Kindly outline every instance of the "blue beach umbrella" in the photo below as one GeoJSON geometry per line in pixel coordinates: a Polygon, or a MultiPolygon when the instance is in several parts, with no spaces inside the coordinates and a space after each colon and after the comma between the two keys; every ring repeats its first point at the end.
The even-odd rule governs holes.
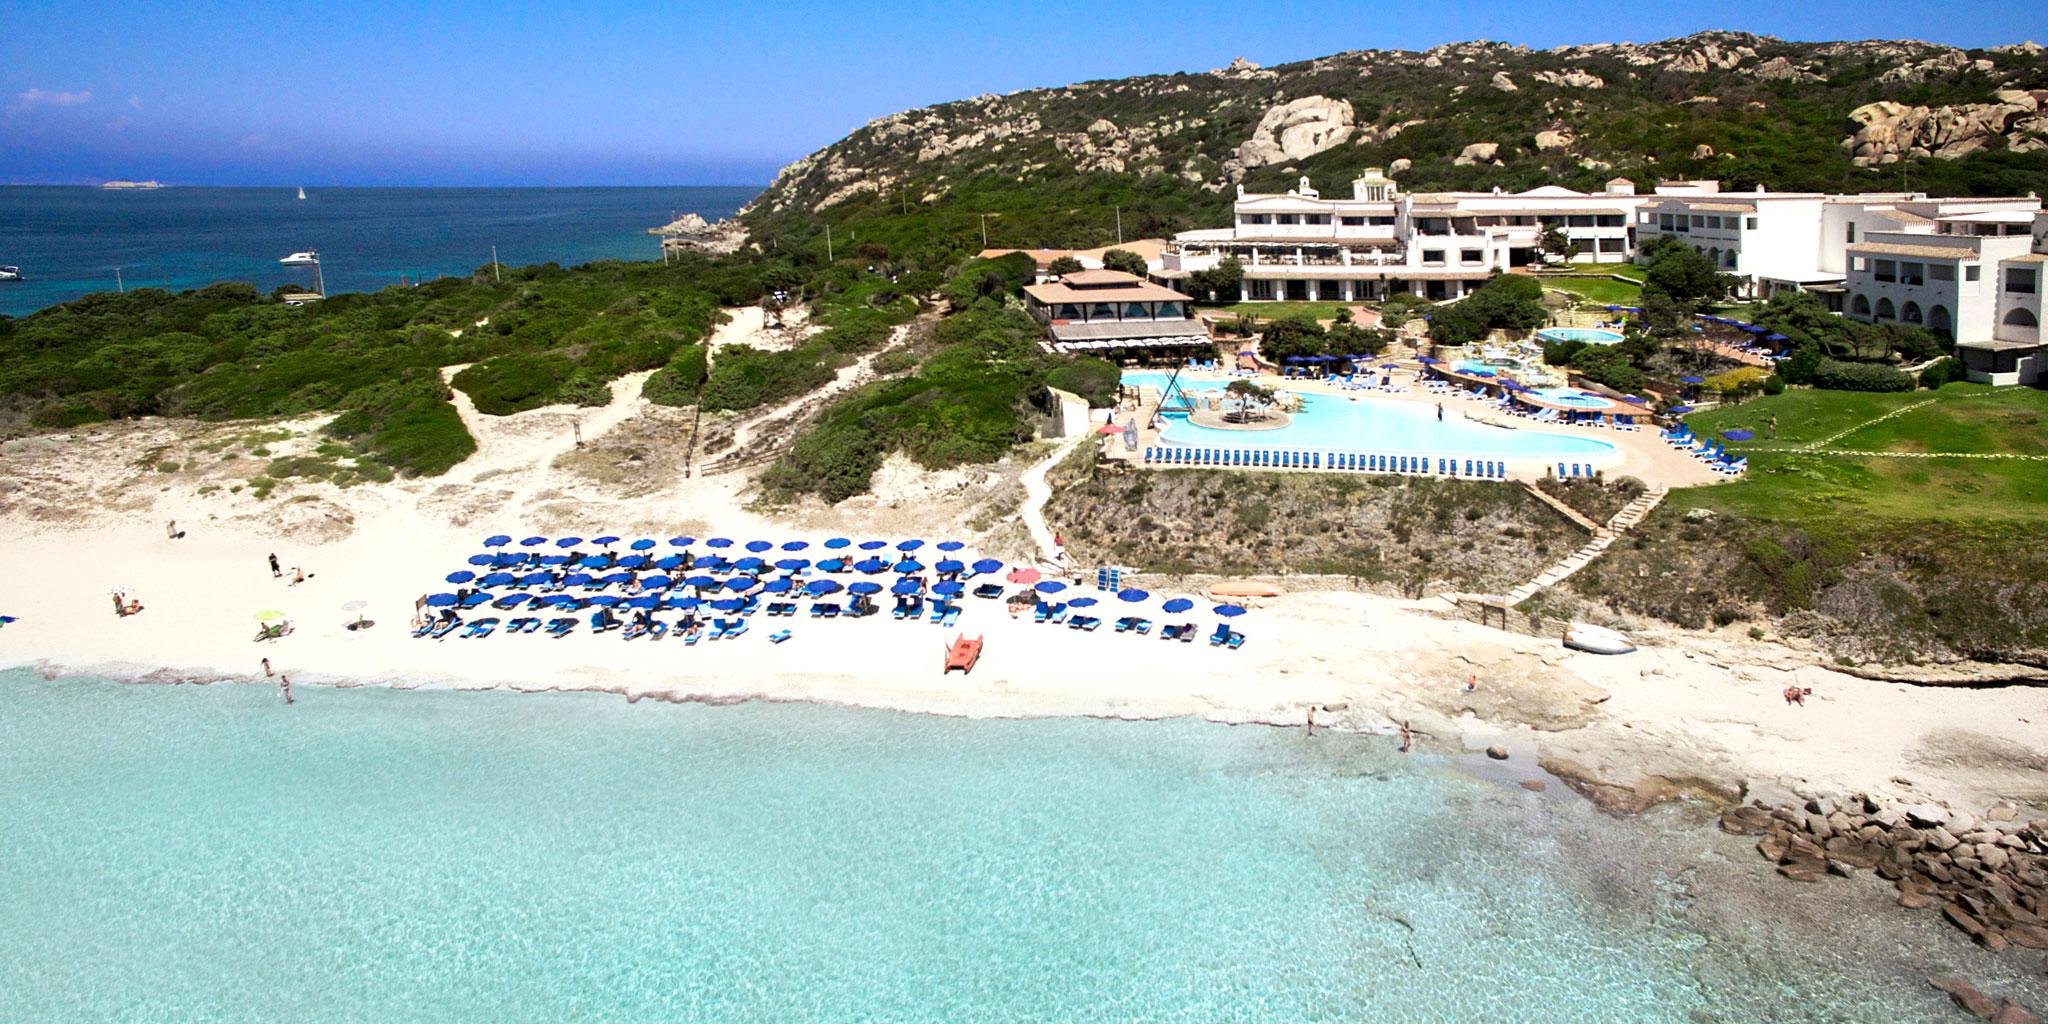
{"type": "Polygon", "coordinates": [[[1692,412],[1694,407],[1687,405],[1675,405],[1668,408],[1667,412],[1674,414],[1680,414],[1692,412]]]}
{"type": "Polygon", "coordinates": [[[745,549],[751,552],[759,553],[767,551],[772,549],[774,545],[770,542],[762,540],[749,541],[745,545],[745,549]]]}
{"type": "Polygon", "coordinates": [[[734,543],[731,539],[722,537],[714,537],[705,542],[708,547],[724,549],[731,547],[734,543]]]}
{"type": "Polygon", "coordinates": [[[764,593],[777,594],[786,593],[793,589],[794,585],[792,580],[788,578],[777,578],[763,585],[762,589],[764,593]]]}
{"type": "Polygon", "coordinates": [[[621,604],[624,598],[614,595],[596,595],[583,600],[584,605],[596,607],[612,607],[621,604]]]}
{"type": "Polygon", "coordinates": [[[621,568],[634,569],[641,569],[650,565],[652,560],[644,555],[636,555],[619,559],[615,564],[621,568]]]}
{"type": "Polygon", "coordinates": [[[449,573],[445,578],[446,582],[456,584],[460,584],[470,582],[476,578],[474,573],[466,570],[449,573]]]}
{"type": "Polygon", "coordinates": [[[747,576],[736,576],[725,581],[724,588],[729,591],[737,593],[747,591],[760,585],[760,581],[756,578],[747,576]]]}
{"type": "Polygon", "coordinates": [[[617,543],[621,538],[614,535],[605,535],[593,539],[591,543],[603,546],[609,546],[617,543]]]}
{"type": "Polygon", "coordinates": [[[893,571],[900,573],[912,573],[920,571],[926,567],[914,559],[907,558],[893,565],[893,571]]]}
{"type": "Polygon", "coordinates": [[[839,572],[844,570],[847,566],[846,560],[838,558],[823,559],[815,564],[817,569],[827,572],[839,572]]]}
{"type": "Polygon", "coordinates": [[[669,555],[653,561],[653,567],[667,571],[672,571],[680,569],[684,566],[684,559],[679,555],[669,555]]]}
{"type": "Polygon", "coordinates": [[[630,546],[631,550],[642,551],[653,549],[656,545],[655,540],[642,538],[634,541],[630,546]]]}
{"type": "Polygon", "coordinates": [[[1042,580],[1034,584],[1034,589],[1042,593],[1058,593],[1068,588],[1066,583],[1055,580],[1042,580]]]}
{"type": "Polygon", "coordinates": [[[453,593],[437,593],[427,596],[424,602],[427,606],[436,607],[445,607],[452,606],[458,603],[458,598],[453,593]]]}
{"type": "Polygon", "coordinates": [[[1149,592],[1135,588],[1128,588],[1119,592],[1116,596],[1121,601],[1134,603],[1146,600],[1150,597],[1149,592]]]}
{"type": "Polygon", "coordinates": [[[494,572],[481,577],[478,581],[481,586],[490,587],[505,585],[515,582],[516,578],[512,574],[503,572],[494,572]]]}
{"type": "Polygon", "coordinates": [[[574,547],[584,542],[582,539],[577,537],[564,537],[559,539],[555,542],[557,547],[565,549],[574,547]]]}
{"type": "Polygon", "coordinates": [[[833,550],[840,550],[852,546],[852,540],[842,537],[835,537],[824,542],[824,547],[833,550]]]}
{"type": "Polygon", "coordinates": [[[642,595],[627,600],[623,602],[625,606],[637,608],[650,609],[658,608],[661,603],[661,597],[654,595],[642,595]]]}
{"type": "Polygon", "coordinates": [[[965,590],[964,585],[957,581],[944,581],[933,585],[932,592],[949,597],[957,596],[965,590]]]}
{"type": "Polygon", "coordinates": [[[712,601],[709,606],[715,610],[724,611],[736,611],[745,605],[742,599],[733,598],[712,601]]]}
{"type": "Polygon", "coordinates": [[[1092,597],[1080,597],[1069,602],[1070,606],[1083,608],[1093,606],[1098,603],[1097,599],[1092,597]]]}
{"type": "Polygon", "coordinates": [[[1637,395],[1624,395],[1621,400],[1628,403],[1640,405],[1647,404],[1648,399],[1637,395]]]}
{"type": "Polygon", "coordinates": [[[592,582],[594,578],[591,574],[585,573],[574,573],[565,577],[563,581],[563,585],[568,586],[581,586],[586,585],[592,582]]]}
{"type": "Polygon", "coordinates": [[[677,548],[687,547],[694,543],[696,539],[686,536],[673,537],[668,539],[668,544],[677,548]]]}
{"type": "Polygon", "coordinates": [[[468,564],[476,566],[488,566],[494,564],[494,557],[486,554],[471,555],[467,560],[468,564]]]}
{"type": "Polygon", "coordinates": [[[966,567],[963,562],[953,559],[945,559],[938,562],[933,566],[934,570],[941,573],[959,573],[964,571],[966,567]]]}
{"type": "Polygon", "coordinates": [[[699,598],[689,597],[670,597],[664,601],[664,607],[677,610],[690,610],[701,606],[703,602],[699,598]]]}
{"type": "Polygon", "coordinates": [[[878,573],[888,568],[889,564],[879,559],[869,558],[856,563],[854,567],[857,571],[868,574],[878,573]]]}
{"type": "Polygon", "coordinates": [[[1174,598],[1163,603],[1162,608],[1167,613],[1178,613],[1190,610],[1195,605],[1192,600],[1185,598],[1174,598]]]}
{"type": "Polygon", "coordinates": [[[600,577],[597,582],[605,585],[629,583],[633,578],[630,573],[622,572],[616,572],[600,577]]]}
{"type": "Polygon", "coordinates": [[[492,595],[479,592],[470,595],[461,602],[461,607],[468,608],[476,607],[487,603],[493,599],[492,595]]]}
{"type": "Polygon", "coordinates": [[[1744,429],[1731,429],[1723,433],[1723,437],[1728,440],[1739,442],[1752,440],[1755,437],[1752,431],[1744,429]]]}
{"type": "Polygon", "coordinates": [[[1684,376],[1679,378],[1679,383],[1694,385],[1704,383],[1704,378],[1699,376],[1684,376]]]}
{"type": "Polygon", "coordinates": [[[922,547],[925,543],[923,540],[912,539],[899,542],[896,546],[898,550],[906,552],[914,551],[922,547]]]}
{"type": "Polygon", "coordinates": [[[749,556],[735,561],[732,566],[734,569],[744,572],[755,572],[767,567],[768,563],[762,558],[749,556]]]}
{"type": "Polygon", "coordinates": [[[937,549],[943,551],[953,552],[961,550],[965,547],[964,543],[956,540],[949,540],[936,545],[937,549]]]}
{"type": "Polygon", "coordinates": [[[821,596],[835,593],[842,589],[841,585],[835,581],[829,580],[815,580],[806,585],[805,590],[813,596],[821,596]]]}
{"type": "Polygon", "coordinates": [[[483,541],[483,546],[493,548],[502,547],[511,543],[512,539],[509,535],[504,535],[500,534],[489,537],[483,541]]]}
{"type": "Polygon", "coordinates": [[[565,594],[553,594],[540,597],[535,602],[537,606],[564,607],[572,607],[580,603],[577,597],[565,594]]]}
{"type": "Polygon", "coordinates": [[[805,541],[798,540],[786,542],[781,546],[782,550],[791,552],[802,551],[806,549],[811,545],[805,541]]]}
{"type": "Polygon", "coordinates": [[[879,540],[870,540],[862,542],[858,545],[859,549],[865,551],[870,551],[879,550],[887,546],[886,542],[879,540]]]}
{"type": "Polygon", "coordinates": [[[519,542],[521,546],[529,547],[536,546],[547,543],[547,538],[538,536],[532,536],[524,539],[519,542]]]}
{"type": "Polygon", "coordinates": [[[847,590],[852,593],[860,595],[871,595],[879,592],[883,589],[880,584],[870,581],[858,581],[848,585],[847,590]]]}
{"type": "Polygon", "coordinates": [[[780,559],[774,563],[775,567],[785,571],[793,572],[809,567],[811,563],[808,559],[794,558],[780,559]]]}
{"type": "Polygon", "coordinates": [[[1246,609],[1240,606],[1226,604],[1216,606],[1213,610],[1215,614],[1227,618],[1232,618],[1246,614],[1246,609]]]}
{"type": "Polygon", "coordinates": [[[671,577],[663,575],[654,575],[641,580],[640,584],[643,589],[665,589],[674,585],[671,577]]]}
{"type": "Polygon", "coordinates": [[[915,580],[903,579],[896,582],[891,588],[891,593],[899,595],[914,595],[921,592],[921,587],[915,580]]]}
{"type": "Polygon", "coordinates": [[[999,571],[1004,565],[1001,561],[993,559],[982,559],[973,563],[973,569],[978,573],[987,574],[999,571]]]}
{"type": "Polygon", "coordinates": [[[534,586],[552,582],[553,574],[546,572],[533,572],[518,577],[518,583],[523,586],[534,586]]]}
{"type": "Polygon", "coordinates": [[[695,568],[709,572],[722,571],[731,567],[731,563],[719,556],[706,556],[695,561],[695,568]]]}
{"type": "Polygon", "coordinates": [[[494,601],[492,606],[501,609],[513,609],[530,600],[536,600],[535,596],[521,592],[514,592],[494,601]]]}
{"type": "Polygon", "coordinates": [[[567,564],[571,559],[569,555],[563,554],[555,554],[551,555],[540,556],[539,563],[544,566],[561,566],[567,564]]]}
{"type": "Polygon", "coordinates": [[[708,575],[695,575],[684,580],[685,586],[702,589],[718,586],[718,580],[708,575]]]}

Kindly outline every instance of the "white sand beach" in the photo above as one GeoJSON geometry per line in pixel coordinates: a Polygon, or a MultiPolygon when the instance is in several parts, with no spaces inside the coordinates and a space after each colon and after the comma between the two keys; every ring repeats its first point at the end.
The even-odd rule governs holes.
{"type": "MultiPolygon", "coordinates": [[[[419,596],[438,590],[489,533],[806,539],[963,539],[973,552],[1015,563],[1034,554],[1016,513],[1029,456],[994,467],[934,474],[892,462],[878,478],[878,493],[831,507],[754,505],[749,469],[683,471],[658,450],[633,448],[680,414],[641,402],[637,375],[617,384],[612,405],[488,418],[459,403],[481,445],[478,454],[444,478],[379,484],[292,483],[263,498],[227,491],[227,459],[253,427],[152,421],[105,425],[0,444],[0,613],[20,617],[0,631],[0,664],[146,680],[264,683],[261,658],[296,684],[598,690],[675,700],[810,700],[954,715],[1200,716],[1220,721],[1300,726],[1314,704],[1319,725],[1389,732],[1410,721],[1427,751],[1509,748],[1509,771],[1535,778],[1539,761],[1608,785],[1619,806],[1690,792],[1764,796],[1870,794],[1980,808],[2009,800],[2039,813],[2048,800],[2048,689],[1909,686],[1845,676],[1788,647],[1642,626],[1638,654],[1608,658],[1565,651],[1554,638],[1517,635],[1463,620],[1441,600],[1404,601],[1293,579],[1234,623],[1249,639],[1236,651],[1101,631],[1086,633],[1009,618],[1000,602],[967,598],[960,632],[987,638],[973,675],[941,675],[942,650],[954,634],[926,621],[762,619],[741,639],[685,645],[588,634],[416,640],[407,627],[419,596]],[[282,640],[256,643],[256,611],[282,610],[295,626],[282,640]],[[140,615],[116,617],[109,594],[117,586],[145,605],[140,615]],[[299,586],[271,576],[269,553],[309,575],[299,586]],[[1804,707],[1787,706],[1780,693],[1793,682],[1813,689],[1804,707]],[[374,627],[348,630],[356,600],[374,627]],[[786,626],[793,638],[771,646],[765,634],[786,626]]],[[[262,443],[272,456],[312,449],[319,419],[280,424],[262,443]]],[[[1186,619],[1208,634],[1210,602],[1168,580],[1136,579],[1156,595],[1198,598],[1186,619]]],[[[721,345],[764,330],[755,316],[722,327],[721,345]]],[[[730,425],[741,439],[788,409],[730,425]]]]}

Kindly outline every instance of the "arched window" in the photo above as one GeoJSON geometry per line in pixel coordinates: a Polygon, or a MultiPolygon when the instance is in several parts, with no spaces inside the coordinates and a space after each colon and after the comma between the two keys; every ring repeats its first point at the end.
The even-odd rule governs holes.
{"type": "Polygon", "coordinates": [[[2024,308],[2014,308],[2003,318],[2002,323],[2009,326],[2022,327],[2038,327],[2038,320],[2032,312],[2024,308]]]}
{"type": "Polygon", "coordinates": [[[1923,320],[1922,312],[1917,302],[1908,300],[1901,309],[1900,319],[1904,324],[1920,324],[1923,320]]]}
{"type": "Polygon", "coordinates": [[[1852,299],[1851,310],[1853,315],[1861,317],[1869,317],[1872,308],[1867,297],[1857,293],[1852,299]]]}
{"type": "Polygon", "coordinates": [[[1708,250],[1707,255],[1711,264],[1718,268],[1722,266],[1721,251],[1718,247],[1713,247],[1708,250]]]}
{"type": "Polygon", "coordinates": [[[1945,337],[1953,338],[1951,315],[1945,306],[1937,304],[1931,307],[1928,311],[1926,325],[1928,329],[1945,337]]]}
{"type": "Polygon", "coordinates": [[[1891,320],[1896,318],[1895,308],[1889,297],[1881,298],[1877,304],[1874,317],[1879,320],[1891,320]]]}

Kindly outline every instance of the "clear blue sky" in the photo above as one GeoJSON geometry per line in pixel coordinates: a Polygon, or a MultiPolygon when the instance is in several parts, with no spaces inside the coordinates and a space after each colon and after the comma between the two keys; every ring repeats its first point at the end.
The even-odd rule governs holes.
{"type": "Polygon", "coordinates": [[[1793,3],[1489,2],[1015,2],[874,4],[802,0],[760,5],[724,2],[608,3],[277,3],[0,0],[0,182],[74,182],[118,176],[216,184],[694,184],[766,182],[777,168],[879,115],[964,96],[1143,73],[1208,70],[1240,55],[1266,65],[1358,48],[1417,48],[1481,37],[1543,47],[1585,42],[1654,40],[1710,28],[1740,29],[1792,39],[1919,38],[1969,47],[2048,38],[2048,2],[1879,4],[1817,0],[1793,3]]]}

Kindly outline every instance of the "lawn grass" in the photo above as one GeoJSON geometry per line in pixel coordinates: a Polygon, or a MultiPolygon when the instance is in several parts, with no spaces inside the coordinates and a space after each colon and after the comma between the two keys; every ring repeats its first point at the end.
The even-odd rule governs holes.
{"type": "Polygon", "coordinates": [[[1751,518],[1788,522],[1829,534],[1842,525],[1875,521],[1944,523],[1979,522],[2038,524],[2048,521],[2048,463],[2024,460],[1873,457],[1759,450],[1813,442],[1914,403],[1927,403],[1891,419],[1853,431],[1828,444],[1828,450],[1948,454],[2048,454],[2048,393],[2020,388],[1995,389],[1958,382],[1935,392],[1887,394],[1799,390],[1689,417],[1688,422],[1700,437],[1716,437],[1738,426],[1756,431],[1756,440],[1726,446],[1749,457],[1749,471],[1740,482],[1673,491],[1675,508],[1703,507],[1751,518]],[[1778,438],[1769,438],[1765,424],[1773,411],[1779,420],[1778,438]]]}
{"type": "Polygon", "coordinates": [[[1639,282],[1645,278],[1646,268],[1627,262],[1594,262],[1581,260],[1569,264],[1570,271],[1578,273],[1617,275],[1631,278],[1639,282]]]}
{"type": "Polygon", "coordinates": [[[1263,320],[1306,316],[1319,320],[1334,320],[1338,309],[1358,306],[1362,303],[1283,301],[1258,301],[1203,308],[1235,316],[1249,316],[1263,320]]]}
{"type": "Polygon", "coordinates": [[[1541,280],[1546,288],[1570,293],[1588,301],[1610,305],[1638,305],[1641,297],[1641,285],[1603,277],[1561,278],[1546,277],[1541,280]]]}

